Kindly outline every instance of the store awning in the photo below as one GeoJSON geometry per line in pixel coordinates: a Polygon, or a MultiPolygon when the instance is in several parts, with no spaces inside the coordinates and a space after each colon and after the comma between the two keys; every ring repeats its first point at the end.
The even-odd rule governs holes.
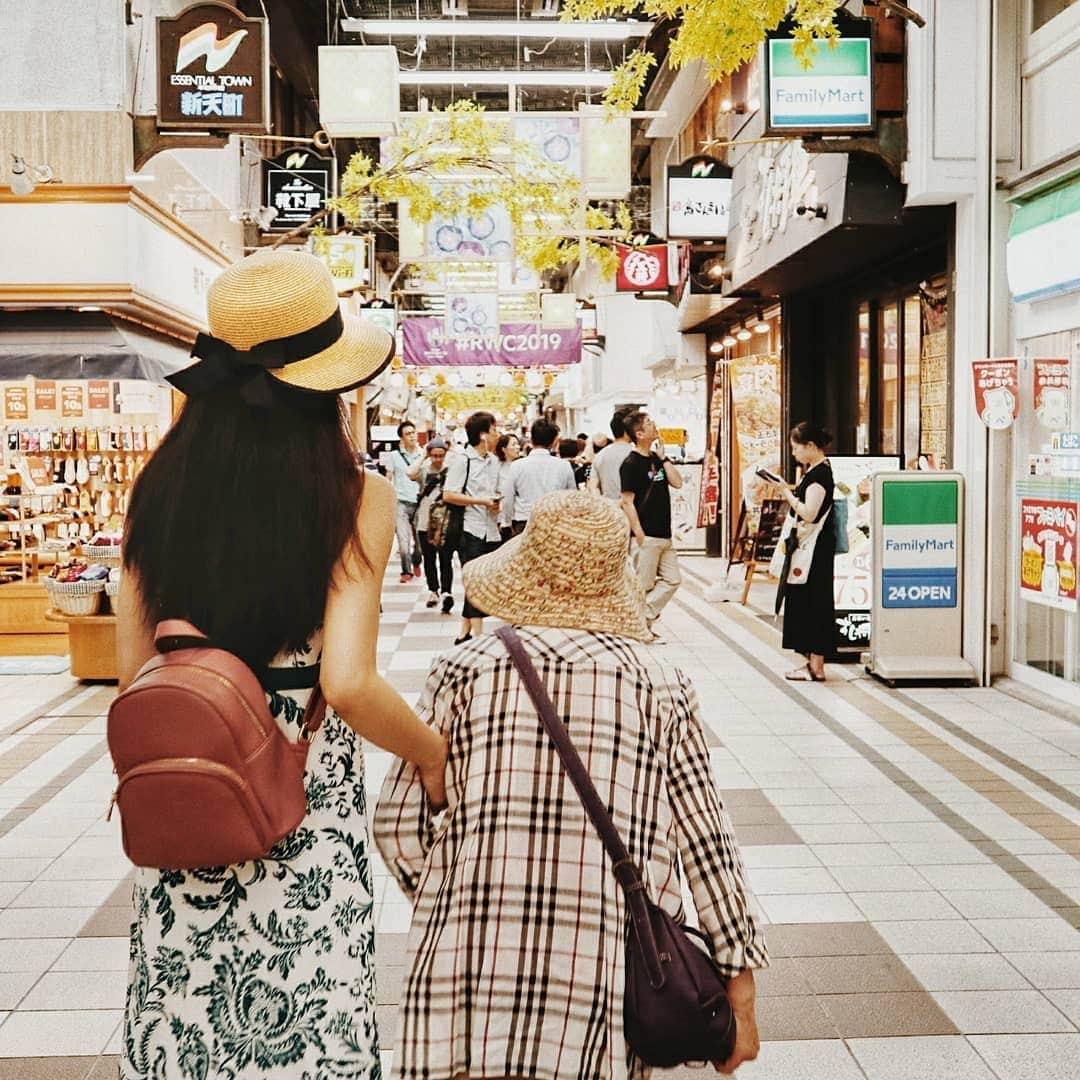
{"type": "Polygon", "coordinates": [[[84,312],[54,309],[0,313],[0,379],[13,380],[31,376],[44,379],[138,379],[162,383],[166,376],[190,364],[190,347],[179,341],[141,328],[103,312],[84,312]]]}

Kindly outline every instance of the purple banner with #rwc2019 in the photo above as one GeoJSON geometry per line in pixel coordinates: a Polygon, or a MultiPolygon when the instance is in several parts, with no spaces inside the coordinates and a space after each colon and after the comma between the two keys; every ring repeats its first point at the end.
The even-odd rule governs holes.
{"type": "Polygon", "coordinates": [[[497,331],[470,333],[449,337],[445,332],[445,320],[440,317],[403,317],[402,322],[404,364],[412,366],[503,366],[520,367],[573,364],[581,360],[582,334],[580,326],[570,329],[546,329],[534,323],[502,324],[497,331]]]}

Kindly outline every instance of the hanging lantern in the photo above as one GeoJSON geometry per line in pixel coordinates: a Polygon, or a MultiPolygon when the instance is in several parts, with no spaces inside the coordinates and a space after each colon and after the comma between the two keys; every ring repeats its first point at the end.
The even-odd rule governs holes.
{"type": "Polygon", "coordinates": [[[546,388],[550,388],[553,384],[556,376],[550,372],[545,372],[543,376],[543,384],[546,388]]]}
{"type": "Polygon", "coordinates": [[[406,383],[408,387],[415,388],[418,383],[418,378],[416,372],[409,372],[406,376],[406,383]]]}
{"type": "Polygon", "coordinates": [[[434,377],[435,385],[440,388],[447,386],[447,379],[444,373],[437,372],[434,377]]]}
{"type": "Polygon", "coordinates": [[[513,372],[513,382],[516,387],[524,387],[526,384],[526,375],[524,371],[517,370],[513,372]]]}
{"type": "Polygon", "coordinates": [[[395,355],[392,360],[390,365],[392,371],[398,371],[404,366],[402,357],[399,355],[395,355]]]}
{"type": "Polygon", "coordinates": [[[400,109],[398,50],[393,46],[328,46],[318,48],[320,122],[328,134],[335,137],[365,137],[397,134],[400,109]]]}

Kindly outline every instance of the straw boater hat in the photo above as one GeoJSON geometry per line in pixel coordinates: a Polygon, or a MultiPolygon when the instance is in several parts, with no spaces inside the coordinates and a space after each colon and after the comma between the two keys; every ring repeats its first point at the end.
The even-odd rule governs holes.
{"type": "Polygon", "coordinates": [[[208,297],[209,335],[200,333],[191,352],[198,362],[169,377],[169,381],[185,394],[199,394],[230,382],[242,385],[245,398],[255,405],[271,401],[268,380],[302,391],[336,394],[365,384],[386,367],[394,353],[394,337],[385,330],[363,320],[342,316],[333,279],[324,264],[311,254],[294,251],[267,251],[254,254],[229,267],[211,284],[208,297]]]}
{"type": "Polygon", "coordinates": [[[468,562],[462,570],[468,599],[482,611],[516,625],[536,625],[604,632],[641,640],[649,639],[643,594],[628,561],[629,524],[617,505],[598,496],[578,491],[562,491],[543,496],[535,503],[525,531],[490,554],[468,562]]]}

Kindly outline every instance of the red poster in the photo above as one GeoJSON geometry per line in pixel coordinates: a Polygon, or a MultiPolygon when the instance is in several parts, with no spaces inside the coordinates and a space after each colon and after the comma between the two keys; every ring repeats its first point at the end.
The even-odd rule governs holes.
{"type": "Polygon", "coordinates": [[[67,418],[81,418],[84,414],[84,393],[82,384],[66,384],[61,387],[61,401],[62,417],[67,418]]]}
{"type": "Polygon", "coordinates": [[[1018,376],[1018,362],[1016,358],[974,361],[972,365],[976,412],[987,427],[994,430],[1003,430],[1011,426],[1019,411],[1018,376]]]}
{"type": "Polygon", "coordinates": [[[24,386],[9,386],[4,388],[4,401],[5,419],[10,420],[27,420],[29,415],[28,389],[24,386]]]}
{"type": "Polygon", "coordinates": [[[701,484],[698,505],[698,512],[696,524],[698,528],[715,525],[718,511],[720,474],[716,454],[711,450],[706,453],[701,472],[701,484]]]}
{"type": "Polygon", "coordinates": [[[1077,523],[1080,516],[1080,506],[1077,502],[1045,498],[1022,498],[1021,503],[1021,558],[1020,577],[1021,597],[1030,602],[1072,612],[1077,611],[1077,523]]]}
{"type": "Polygon", "coordinates": [[[1054,432],[1061,432],[1069,429],[1071,388],[1070,379],[1070,363],[1068,359],[1034,358],[1034,405],[1036,416],[1042,426],[1054,432]]]}
{"type": "Polygon", "coordinates": [[[111,404],[110,383],[106,381],[93,380],[88,383],[88,409],[93,410],[110,410],[111,404]]]}
{"type": "Polygon", "coordinates": [[[34,387],[34,403],[36,411],[55,411],[57,407],[57,392],[55,380],[35,380],[34,387]]]}
{"type": "Polygon", "coordinates": [[[631,247],[621,245],[617,245],[620,260],[617,277],[617,290],[633,292],[642,291],[664,291],[668,289],[668,250],[666,244],[631,247]]]}

